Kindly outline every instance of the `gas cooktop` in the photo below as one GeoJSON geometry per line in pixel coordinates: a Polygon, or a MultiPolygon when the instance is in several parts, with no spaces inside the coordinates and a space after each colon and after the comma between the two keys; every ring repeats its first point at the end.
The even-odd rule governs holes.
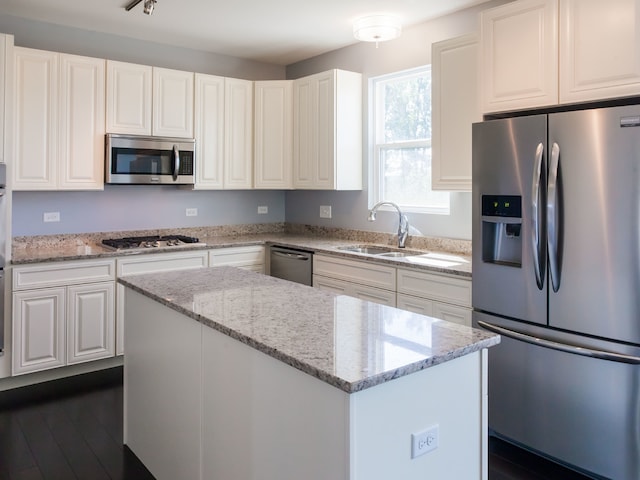
{"type": "Polygon", "coordinates": [[[198,238],[179,235],[166,235],[164,236],[151,236],[129,237],[114,239],[103,239],[102,244],[107,247],[114,250],[126,250],[148,248],[174,247],[197,244],[200,243],[198,238]]]}

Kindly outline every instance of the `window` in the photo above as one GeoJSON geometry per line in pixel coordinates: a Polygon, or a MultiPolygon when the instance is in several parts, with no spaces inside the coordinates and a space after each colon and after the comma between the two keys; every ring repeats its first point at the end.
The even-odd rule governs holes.
{"type": "Polygon", "coordinates": [[[428,213],[449,214],[449,192],[431,191],[431,67],[427,66],[371,79],[372,132],[373,138],[370,199],[372,204],[383,200],[395,202],[406,210],[428,213]]]}

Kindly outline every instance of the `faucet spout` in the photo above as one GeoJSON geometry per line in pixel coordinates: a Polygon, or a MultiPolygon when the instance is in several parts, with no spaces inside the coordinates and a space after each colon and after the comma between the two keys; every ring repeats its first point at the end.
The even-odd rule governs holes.
{"type": "Polygon", "coordinates": [[[376,217],[376,213],[380,206],[384,205],[388,205],[393,207],[397,210],[399,218],[398,231],[398,248],[404,248],[406,241],[408,237],[409,228],[409,224],[407,216],[403,213],[398,205],[392,202],[386,201],[379,202],[370,209],[368,213],[368,221],[375,221],[376,217]]]}

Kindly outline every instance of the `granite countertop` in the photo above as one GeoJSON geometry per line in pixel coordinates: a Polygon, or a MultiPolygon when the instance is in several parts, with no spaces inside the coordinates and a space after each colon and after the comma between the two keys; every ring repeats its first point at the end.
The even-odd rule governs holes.
{"type": "Polygon", "coordinates": [[[363,244],[380,245],[382,242],[367,242],[359,240],[307,234],[285,233],[259,233],[253,234],[218,235],[200,237],[202,244],[176,247],[122,251],[115,251],[102,246],[99,238],[91,236],[71,240],[66,238],[56,241],[56,237],[12,248],[11,264],[20,265],[47,262],[120,257],[145,254],[255,245],[275,244],[307,250],[317,254],[328,254],[350,259],[443,273],[467,277],[471,277],[471,257],[467,252],[453,253],[447,250],[445,246],[426,247],[420,246],[406,248],[427,255],[404,257],[383,257],[341,250],[340,247],[363,244]]]}
{"type": "Polygon", "coordinates": [[[231,267],[216,267],[194,270],[128,276],[117,280],[122,284],[177,311],[348,393],[356,392],[417,371],[443,363],[499,343],[498,335],[386,306],[380,305],[231,267]]]}

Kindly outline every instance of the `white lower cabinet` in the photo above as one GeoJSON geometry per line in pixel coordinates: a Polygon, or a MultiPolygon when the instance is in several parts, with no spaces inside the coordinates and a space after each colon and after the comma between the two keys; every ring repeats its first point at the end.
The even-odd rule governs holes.
{"type": "Polygon", "coordinates": [[[260,244],[255,246],[233,247],[226,247],[209,250],[209,265],[213,267],[216,266],[233,266],[254,271],[260,273],[264,273],[265,269],[265,248],[260,244]]]}
{"type": "Polygon", "coordinates": [[[114,310],[115,260],[99,261],[78,261],[37,265],[13,268],[13,336],[12,375],[18,375],[113,356],[115,348],[114,310]]]}
{"type": "Polygon", "coordinates": [[[397,273],[397,306],[407,310],[467,326],[471,326],[471,279],[456,277],[449,275],[398,268],[397,273]]]}
{"type": "MultiPolygon", "coordinates": [[[[208,252],[205,250],[169,253],[149,254],[137,256],[117,258],[117,276],[120,277],[133,274],[158,273],[179,270],[202,268],[208,266],[208,252]]],[[[118,283],[116,295],[116,355],[122,355],[124,351],[124,295],[125,287],[118,283]]]]}
{"type": "Polygon", "coordinates": [[[450,275],[399,268],[362,261],[357,261],[334,256],[314,255],[313,286],[334,293],[348,295],[365,300],[390,306],[464,325],[471,326],[471,279],[450,275]]]}
{"type": "Polygon", "coordinates": [[[365,300],[390,306],[396,306],[395,292],[396,288],[395,268],[390,266],[373,264],[369,262],[357,261],[332,256],[314,255],[313,266],[313,286],[319,288],[336,293],[348,295],[365,300]]]}

